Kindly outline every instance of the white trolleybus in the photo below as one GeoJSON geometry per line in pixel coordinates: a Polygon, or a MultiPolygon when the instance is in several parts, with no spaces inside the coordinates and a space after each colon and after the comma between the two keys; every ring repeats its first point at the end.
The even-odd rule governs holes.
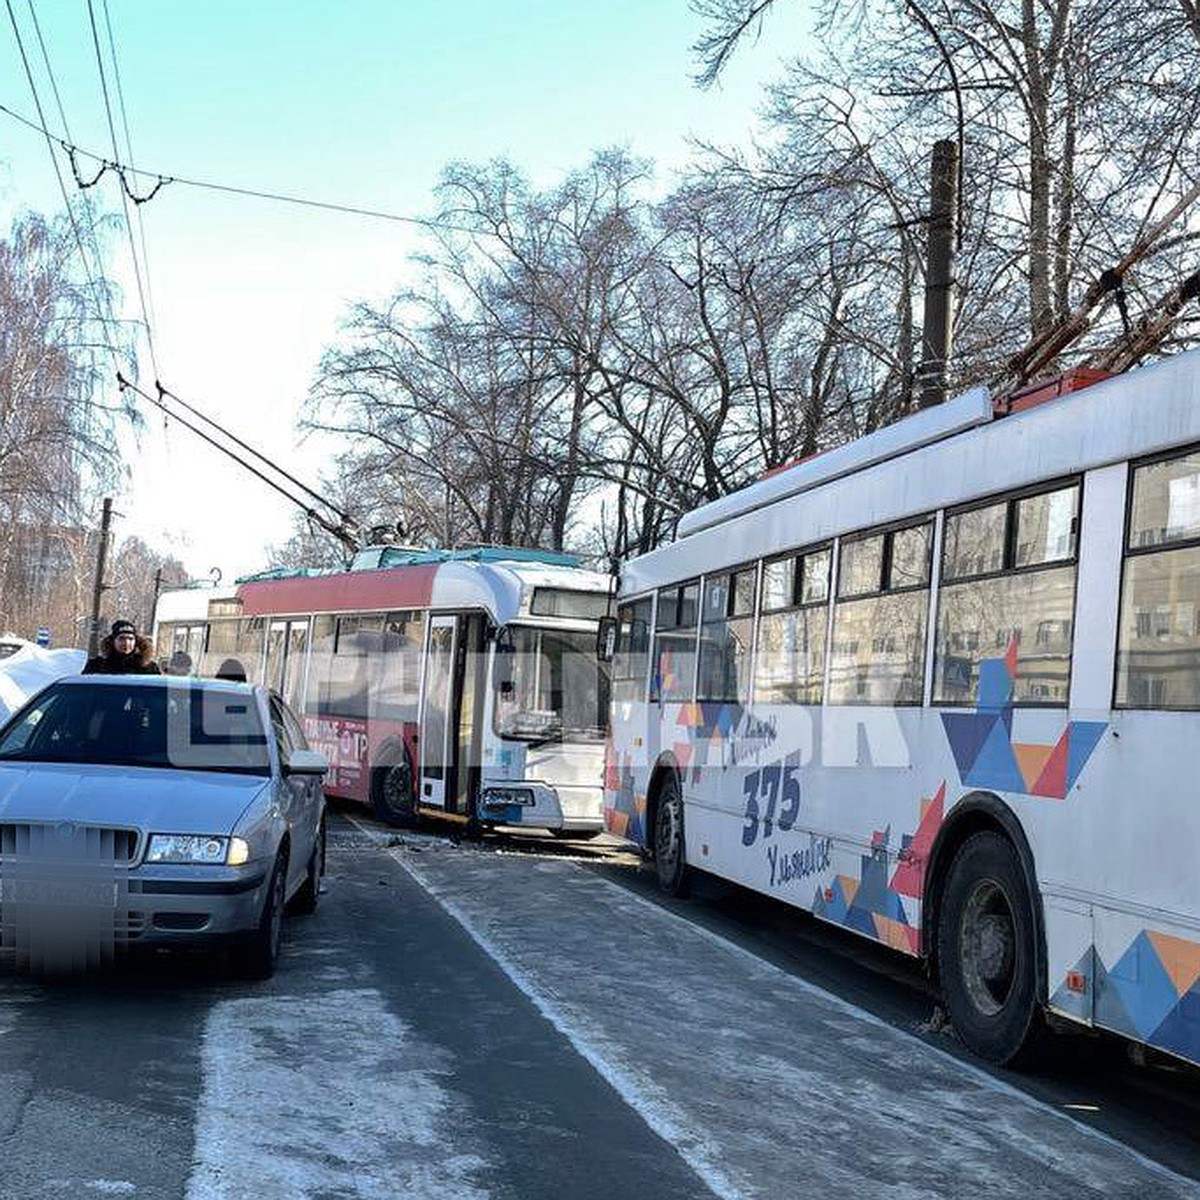
{"type": "Polygon", "coordinates": [[[603,832],[602,775],[609,702],[607,664],[597,664],[595,632],[610,603],[611,577],[583,569],[572,555],[498,547],[463,551],[418,551],[374,546],[361,552],[346,571],[269,572],[240,581],[232,590],[181,589],[159,597],[155,633],[160,658],[185,648],[200,675],[234,671],[275,688],[301,716],[308,741],[330,759],[326,793],[368,804],[389,824],[410,825],[421,813],[469,823],[545,829],[562,836],[591,837],[603,832]]]}
{"type": "Polygon", "coordinates": [[[1001,1063],[1029,1048],[1047,1012],[1200,1061],[1200,354],[1187,354],[1065,395],[1053,386],[1002,406],[971,393],[783,471],[685,516],[674,543],[624,565],[620,585],[605,815],[610,829],[644,846],[665,889],[678,893],[697,867],[785,901],[933,965],[953,1024],[974,1052],[1001,1063]]]}

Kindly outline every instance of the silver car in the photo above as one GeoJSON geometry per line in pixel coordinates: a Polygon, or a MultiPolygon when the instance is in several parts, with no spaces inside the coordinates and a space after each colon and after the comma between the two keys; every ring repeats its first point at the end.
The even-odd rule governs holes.
{"type": "Polygon", "coordinates": [[[325,857],[324,757],[309,750],[299,723],[279,698],[259,686],[190,678],[94,675],[64,678],[48,686],[0,728],[0,955],[28,966],[77,966],[108,958],[124,945],[228,944],[247,975],[267,978],[277,966],[284,909],[312,913],[318,902],[325,857]]]}

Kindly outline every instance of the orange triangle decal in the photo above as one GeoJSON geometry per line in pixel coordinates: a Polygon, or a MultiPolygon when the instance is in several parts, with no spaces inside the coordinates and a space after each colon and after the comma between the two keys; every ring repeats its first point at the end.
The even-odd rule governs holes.
{"type": "Polygon", "coordinates": [[[1041,776],[1055,748],[1053,745],[1021,744],[1013,743],[1013,749],[1027,792],[1032,793],[1034,786],[1041,776]]]}
{"type": "Polygon", "coordinates": [[[1200,977],[1200,944],[1180,938],[1153,931],[1147,931],[1147,937],[1154,946],[1161,962],[1175,986],[1178,995],[1182,997],[1200,977]]]}

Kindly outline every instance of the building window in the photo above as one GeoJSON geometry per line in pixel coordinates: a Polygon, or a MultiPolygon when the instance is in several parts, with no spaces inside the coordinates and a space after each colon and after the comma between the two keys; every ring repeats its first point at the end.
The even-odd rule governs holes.
{"type": "Polygon", "coordinates": [[[827,692],[831,704],[907,705],[921,703],[923,688],[925,626],[928,603],[933,522],[926,520],[903,527],[854,537],[840,542],[838,581],[827,692]]]}

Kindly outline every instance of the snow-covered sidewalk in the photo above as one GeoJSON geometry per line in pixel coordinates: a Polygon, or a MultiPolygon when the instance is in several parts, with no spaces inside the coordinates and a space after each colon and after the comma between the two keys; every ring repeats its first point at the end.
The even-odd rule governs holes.
{"type": "Polygon", "coordinates": [[[722,1198],[887,1196],[906,1200],[974,1194],[990,1197],[1084,1196],[1197,1196],[1200,1189],[1107,1137],[992,1077],[573,863],[445,850],[419,853],[400,845],[390,853],[451,913],[577,1049],[722,1198]]]}

